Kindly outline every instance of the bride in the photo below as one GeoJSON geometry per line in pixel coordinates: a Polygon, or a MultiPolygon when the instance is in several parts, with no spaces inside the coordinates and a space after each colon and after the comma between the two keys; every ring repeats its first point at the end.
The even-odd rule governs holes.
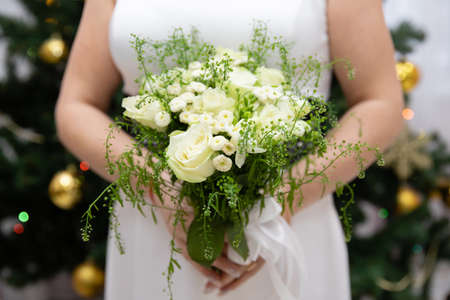
{"type": "MultiPolygon", "coordinates": [[[[226,1],[206,0],[179,1],[173,0],[90,0],[85,2],[83,14],[66,69],[55,111],[57,130],[61,142],[78,158],[89,162],[93,171],[108,181],[113,181],[115,176],[107,174],[105,160],[105,140],[111,120],[106,114],[112,96],[122,82],[124,94],[137,94],[138,87],[135,81],[139,74],[134,51],[129,44],[130,32],[156,40],[165,38],[174,27],[196,27],[204,40],[219,46],[235,49],[250,36],[252,20],[259,19],[266,21],[271,31],[296,43],[290,54],[297,56],[316,55],[325,62],[338,58],[348,58],[357,70],[355,80],[348,80],[345,68],[338,64],[334,71],[343,89],[350,108],[332,134],[336,142],[344,140],[351,142],[362,141],[385,150],[402,128],[403,95],[395,71],[394,49],[383,17],[381,0],[283,0],[279,1],[255,0],[230,0],[226,1]]],[[[326,171],[329,181],[323,194],[322,182],[312,182],[302,187],[304,198],[302,206],[297,208],[292,216],[285,216],[302,245],[306,262],[307,284],[303,286],[303,300],[349,300],[351,296],[349,280],[347,252],[342,230],[331,196],[337,182],[350,182],[359,170],[353,158],[339,158],[334,167],[326,171]]],[[[166,269],[171,235],[162,221],[154,225],[151,217],[145,218],[133,208],[126,204],[117,208],[122,236],[126,249],[121,256],[110,238],[107,256],[106,300],[157,300],[168,299],[164,291],[166,280],[161,273],[166,269]]],[[[211,299],[277,299],[264,261],[260,259],[248,267],[234,264],[223,255],[214,265],[220,272],[203,267],[190,260],[184,251],[184,258],[180,258],[181,269],[174,274],[174,299],[194,300],[211,299]]],[[[119,155],[133,140],[124,132],[119,132],[113,141],[111,156],[119,155]]],[[[328,98],[331,74],[331,70],[322,75],[318,92],[328,98]]],[[[185,249],[185,233],[180,229],[176,240],[178,248],[185,249]]],[[[371,154],[366,155],[368,165],[375,159],[371,154]]],[[[160,211],[160,216],[167,221],[169,217],[160,211]]],[[[316,157],[316,163],[320,165],[322,160],[316,157]]]]}

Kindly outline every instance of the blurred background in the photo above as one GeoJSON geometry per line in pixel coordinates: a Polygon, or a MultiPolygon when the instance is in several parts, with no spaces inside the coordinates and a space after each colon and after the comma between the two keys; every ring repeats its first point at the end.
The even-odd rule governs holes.
{"type": "MultiPolygon", "coordinates": [[[[89,170],[89,163],[78,161],[59,144],[55,131],[53,113],[67,57],[78,25],[83,3],[77,0],[0,0],[0,269],[0,300],[49,300],[102,299],[105,251],[108,226],[108,217],[106,209],[96,219],[93,239],[87,244],[80,239],[81,216],[90,202],[94,200],[107,184],[89,170]]],[[[391,31],[397,52],[397,70],[407,101],[407,108],[402,112],[408,127],[398,139],[394,146],[385,153],[386,167],[369,167],[365,179],[355,182],[355,202],[352,206],[353,236],[348,245],[351,268],[352,299],[365,300],[381,299],[404,300],[418,299],[450,300],[450,152],[448,148],[450,135],[450,0],[385,0],[384,5],[386,21],[391,31]]],[[[345,101],[338,85],[334,81],[331,98],[340,115],[346,110],[345,101]]],[[[110,114],[118,114],[121,95],[118,90],[110,114]]],[[[343,207],[342,199],[335,196],[337,208],[343,207]]]]}

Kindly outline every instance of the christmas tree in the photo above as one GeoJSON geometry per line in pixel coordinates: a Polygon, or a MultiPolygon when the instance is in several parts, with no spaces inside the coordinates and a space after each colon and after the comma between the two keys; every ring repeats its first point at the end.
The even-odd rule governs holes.
{"type": "MultiPolygon", "coordinates": [[[[364,179],[353,182],[355,204],[352,209],[354,231],[352,239],[348,245],[351,269],[352,299],[408,300],[415,299],[430,299],[430,278],[438,261],[450,259],[450,236],[448,214],[450,203],[450,177],[448,173],[450,162],[450,153],[443,142],[436,133],[416,133],[407,128],[398,138],[396,142],[384,155],[386,165],[383,169],[375,165],[369,168],[364,179]]],[[[410,108],[408,93],[413,90],[419,79],[418,67],[407,60],[407,55],[413,51],[416,43],[424,40],[424,33],[405,21],[391,31],[392,36],[399,58],[397,65],[397,72],[403,88],[407,105],[402,114],[407,121],[414,116],[414,111],[410,108]]],[[[331,98],[335,103],[336,110],[342,115],[346,108],[344,97],[335,79],[331,98]]],[[[335,197],[337,207],[341,206],[345,195],[335,197]]]]}
{"type": "Polygon", "coordinates": [[[107,214],[98,217],[92,241],[88,244],[82,241],[80,233],[80,220],[88,205],[106,183],[89,170],[88,164],[79,162],[62,147],[55,133],[54,109],[66,61],[67,53],[76,32],[83,5],[83,1],[19,1],[32,17],[32,22],[0,14],[0,39],[8,44],[6,59],[6,77],[0,84],[0,97],[2,101],[0,112],[0,193],[2,197],[0,204],[0,280],[11,286],[21,287],[53,276],[63,271],[71,272],[78,266],[75,273],[74,283],[79,294],[86,296],[101,292],[108,222],[107,214]],[[87,289],[77,276],[83,276],[82,269],[93,271],[97,276],[91,280],[93,287],[87,289]],[[26,77],[20,71],[25,63],[30,69],[26,77]]]}

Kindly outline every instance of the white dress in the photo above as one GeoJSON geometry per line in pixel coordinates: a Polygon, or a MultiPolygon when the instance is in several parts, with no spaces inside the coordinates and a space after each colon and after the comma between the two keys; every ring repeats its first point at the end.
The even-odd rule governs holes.
{"type": "MultiPolygon", "coordinates": [[[[248,40],[254,19],[266,20],[270,31],[296,43],[291,53],[297,56],[311,55],[315,54],[325,62],[329,62],[329,48],[327,30],[327,0],[282,0],[278,1],[258,0],[191,0],[187,1],[167,0],[118,0],[110,24],[110,50],[114,61],[121,73],[124,83],[124,92],[128,94],[136,94],[138,89],[134,81],[139,75],[134,50],[129,46],[130,33],[138,34],[154,40],[166,38],[173,28],[181,26],[187,30],[193,25],[199,30],[203,39],[216,45],[236,49],[239,44],[248,40]]],[[[166,270],[168,262],[170,236],[162,222],[155,225],[151,217],[144,217],[134,208],[127,205],[118,208],[121,235],[125,245],[125,254],[121,256],[114,243],[114,236],[108,241],[105,300],[166,300],[168,295],[162,291],[166,286],[166,280],[162,273],[166,270]]],[[[308,208],[296,214],[293,218],[291,226],[301,242],[306,260],[307,284],[304,288],[305,300],[350,300],[350,292],[347,251],[343,232],[330,194],[308,208]]],[[[210,300],[214,299],[231,300],[277,300],[266,266],[242,286],[222,297],[211,294],[202,294],[205,280],[183,257],[178,256],[182,269],[175,272],[173,289],[175,300],[210,300]]],[[[323,73],[318,91],[328,98],[331,73],[327,71],[323,73]]]]}

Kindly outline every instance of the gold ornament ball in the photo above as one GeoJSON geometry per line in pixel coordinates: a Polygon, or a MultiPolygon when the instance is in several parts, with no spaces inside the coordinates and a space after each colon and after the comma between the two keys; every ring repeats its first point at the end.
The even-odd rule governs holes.
{"type": "Polygon", "coordinates": [[[97,266],[92,262],[87,261],[83,263],[75,268],[72,275],[72,285],[75,291],[81,296],[86,298],[90,298],[94,297],[98,295],[102,292],[104,284],[104,272],[97,266]]]}
{"type": "Polygon", "coordinates": [[[406,214],[411,212],[421,205],[421,200],[420,196],[417,191],[416,191],[409,187],[400,187],[397,193],[397,212],[400,214],[406,214]]]}
{"type": "Polygon", "coordinates": [[[409,92],[413,89],[414,89],[418,82],[420,76],[418,68],[412,63],[407,61],[402,61],[404,62],[397,62],[396,65],[397,76],[401,83],[404,92],[408,93],[409,92]]]}
{"type": "Polygon", "coordinates": [[[43,61],[47,63],[54,64],[58,63],[66,57],[68,50],[65,42],[60,37],[55,35],[46,40],[39,48],[39,56],[43,61]]]}
{"type": "Polygon", "coordinates": [[[62,209],[67,210],[72,208],[80,201],[82,196],[82,192],[81,188],[82,184],[81,180],[78,176],[75,168],[72,165],[72,169],[70,166],[67,170],[57,172],[53,177],[50,182],[49,187],[49,194],[50,198],[54,205],[62,209]]]}

